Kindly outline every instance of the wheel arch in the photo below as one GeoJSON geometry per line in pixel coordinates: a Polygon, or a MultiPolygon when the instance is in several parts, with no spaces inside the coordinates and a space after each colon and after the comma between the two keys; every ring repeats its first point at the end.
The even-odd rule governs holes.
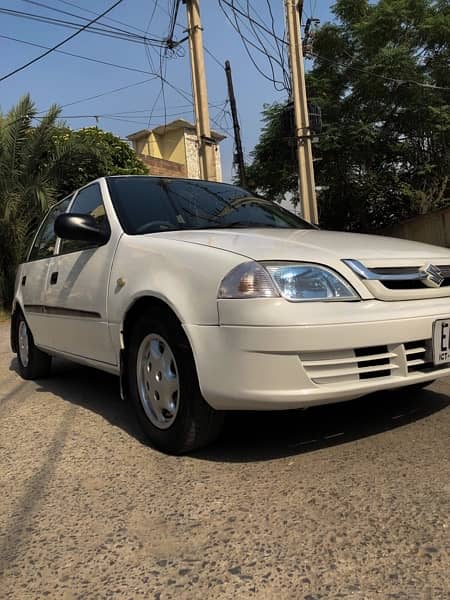
{"type": "Polygon", "coordinates": [[[126,362],[126,354],[128,349],[130,336],[133,324],[137,318],[146,312],[150,315],[152,310],[161,310],[165,312],[168,318],[173,320],[180,329],[185,339],[187,346],[193,354],[195,367],[198,375],[198,371],[195,356],[191,342],[183,326],[183,321],[181,317],[170,303],[164,298],[149,294],[147,294],[134,299],[125,312],[121,325],[120,373],[121,385],[121,396],[125,398],[125,394],[127,387],[127,373],[125,368],[126,362]]]}
{"type": "Polygon", "coordinates": [[[19,302],[14,302],[11,313],[10,336],[10,345],[13,353],[17,353],[18,350],[16,341],[17,341],[16,331],[18,326],[19,316],[22,315],[26,319],[22,308],[19,302]]]}
{"type": "Polygon", "coordinates": [[[159,309],[164,311],[181,326],[183,321],[181,317],[173,306],[165,299],[151,294],[147,294],[134,299],[125,312],[122,322],[121,330],[123,339],[124,346],[126,343],[126,339],[129,334],[130,327],[134,320],[144,312],[154,309],[159,309]]]}

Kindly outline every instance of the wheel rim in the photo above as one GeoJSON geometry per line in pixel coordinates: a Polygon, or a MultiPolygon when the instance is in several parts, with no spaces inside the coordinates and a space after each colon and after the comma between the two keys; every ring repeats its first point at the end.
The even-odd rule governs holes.
{"type": "Polygon", "coordinates": [[[19,354],[20,360],[23,366],[27,368],[29,361],[29,342],[28,337],[27,326],[24,321],[20,321],[18,335],[19,354]]]}
{"type": "Polygon", "coordinates": [[[137,359],[137,381],[140,400],[147,416],[153,425],[160,429],[167,429],[174,423],[179,407],[179,378],[177,364],[173,353],[167,341],[157,334],[149,334],[142,341],[139,348],[137,359]]]}

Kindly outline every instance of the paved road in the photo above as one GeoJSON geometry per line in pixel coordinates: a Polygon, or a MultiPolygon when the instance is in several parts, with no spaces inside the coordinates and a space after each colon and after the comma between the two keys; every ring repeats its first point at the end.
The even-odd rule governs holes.
{"type": "Polygon", "coordinates": [[[359,401],[294,413],[231,415],[221,440],[208,449],[188,457],[167,457],[146,446],[132,414],[120,399],[116,378],[64,362],[55,365],[53,378],[36,382],[23,382],[16,373],[16,364],[9,350],[7,324],[0,324],[0,599],[10,599],[190,599],[252,598],[285,600],[352,599],[421,599],[438,600],[450,598],[449,522],[450,494],[450,381],[445,380],[414,396],[406,392],[369,397],[359,401]]]}

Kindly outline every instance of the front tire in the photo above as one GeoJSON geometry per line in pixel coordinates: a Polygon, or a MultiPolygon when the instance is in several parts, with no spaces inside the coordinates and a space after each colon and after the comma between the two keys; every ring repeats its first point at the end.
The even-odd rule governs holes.
{"type": "Polygon", "coordinates": [[[17,320],[16,330],[15,328],[17,355],[20,375],[27,380],[46,377],[50,374],[52,357],[35,346],[33,336],[22,314],[20,314],[17,320]]]}
{"type": "Polygon", "coordinates": [[[152,312],[152,316],[142,316],[135,321],[131,331],[126,363],[129,395],[141,424],[152,445],[165,452],[172,454],[182,454],[204,446],[211,442],[219,435],[223,421],[223,415],[209,406],[201,395],[193,356],[187,339],[180,325],[166,311],[159,309],[152,312]]]}

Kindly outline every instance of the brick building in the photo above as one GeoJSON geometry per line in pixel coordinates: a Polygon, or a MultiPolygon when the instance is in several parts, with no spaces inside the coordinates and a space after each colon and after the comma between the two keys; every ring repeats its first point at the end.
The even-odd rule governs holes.
{"type": "MultiPolygon", "coordinates": [[[[196,179],[200,178],[200,169],[197,138],[195,126],[182,118],[153,129],[144,129],[129,135],[126,138],[132,142],[134,150],[149,169],[150,174],[157,175],[192,178],[196,179]]],[[[221,157],[219,143],[226,137],[212,130],[211,136],[214,141],[216,176],[216,181],[222,181],[221,157]]]]}

